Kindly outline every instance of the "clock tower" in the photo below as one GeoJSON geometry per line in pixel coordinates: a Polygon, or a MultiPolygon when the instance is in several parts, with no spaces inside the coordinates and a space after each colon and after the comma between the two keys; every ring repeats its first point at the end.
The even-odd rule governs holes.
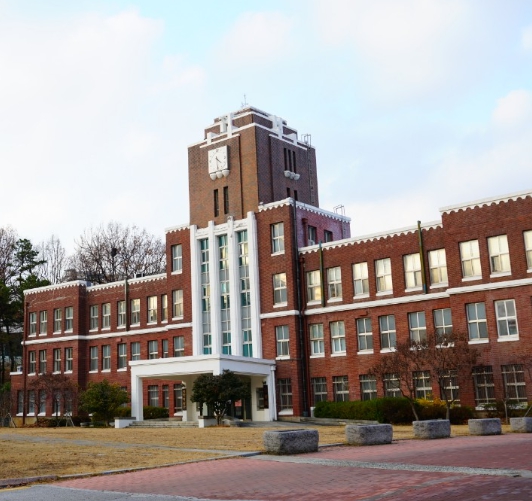
{"type": "Polygon", "coordinates": [[[300,140],[296,129],[288,126],[284,119],[248,106],[238,111],[216,118],[213,124],[205,129],[205,136],[201,142],[191,145],[188,150],[189,170],[190,223],[204,228],[211,220],[218,224],[226,222],[228,217],[244,219],[249,211],[256,211],[260,203],[265,204],[290,197],[312,206],[319,206],[315,151],[308,140],[300,140]]]}

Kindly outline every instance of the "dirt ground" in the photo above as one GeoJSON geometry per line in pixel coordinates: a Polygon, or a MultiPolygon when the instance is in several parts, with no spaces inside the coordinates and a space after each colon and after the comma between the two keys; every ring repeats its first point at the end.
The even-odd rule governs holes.
{"type": "MultiPolygon", "coordinates": [[[[53,475],[57,476],[90,473],[94,474],[106,471],[157,466],[226,456],[231,451],[262,451],[262,435],[267,428],[221,428],[215,427],[202,429],[192,428],[153,429],[75,428],[0,428],[0,479],[53,475]]],[[[345,443],[345,430],[343,426],[319,426],[320,444],[345,443]]],[[[413,439],[411,426],[394,426],[394,440],[413,439]]],[[[468,435],[468,426],[452,426],[452,436],[468,435]]],[[[503,432],[509,432],[509,427],[503,426],[503,432]]]]}

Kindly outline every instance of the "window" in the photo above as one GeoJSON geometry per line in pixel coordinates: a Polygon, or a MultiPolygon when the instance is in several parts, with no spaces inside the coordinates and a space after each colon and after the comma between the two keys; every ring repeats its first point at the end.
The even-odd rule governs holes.
{"type": "Polygon", "coordinates": [[[497,325],[498,335],[500,339],[508,338],[510,336],[518,336],[518,329],[515,306],[515,301],[512,299],[510,300],[495,301],[495,308],[497,320],[497,325]]]}
{"type": "Polygon", "coordinates": [[[475,403],[477,407],[481,407],[485,404],[489,404],[495,402],[495,395],[493,375],[493,371],[491,366],[479,366],[473,368],[473,378],[475,394],[475,403]]]}
{"type": "Polygon", "coordinates": [[[215,189],[213,192],[213,207],[214,217],[218,217],[219,215],[219,193],[218,189],[215,189]]]}
{"type": "Polygon", "coordinates": [[[117,326],[120,327],[125,327],[126,323],[126,302],[123,300],[117,302],[117,326]]]}
{"type": "Polygon", "coordinates": [[[141,359],[140,348],[140,342],[132,342],[130,346],[131,350],[131,361],[139,360],[141,359]]]}
{"type": "Polygon", "coordinates": [[[148,323],[156,323],[157,321],[157,296],[150,296],[147,298],[148,314],[148,323]]]}
{"type": "Polygon", "coordinates": [[[313,405],[316,405],[318,402],[327,401],[327,385],[325,377],[317,377],[311,379],[311,383],[313,400],[313,405]]]}
{"type": "Polygon", "coordinates": [[[174,413],[178,412],[183,410],[183,385],[180,383],[175,383],[174,386],[174,413]]]}
{"type": "Polygon", "coordinates": [[[264,396],[265,392],[263,387],[259,387],[261,388],[256,388],[256,394],[257,410],[263,410],[265,407],[265,401],[264,396]]]}
{"type": "Polygon", "coordinates": [[[369,294],[369,290],[368,269],[367,262],[362,262],[360,263],[353,264],[354,293],[354,296],[366,296],[369,294]]]}
{"type": "Polygon", "coordinates": [[[436,249],[428,252],[428,256],[430,275],[430,279],[431,285],[446,285],[448,282],[446,259],[445,249],[436,249]]]}
{"type": "Polygon", "coordinates": [[[17,414],[23,414],[24,408],[24,395],[23,391],[19,391],[21,390],[17,391],[17,414]]]}
{"type": "Polygon", "coordinates": [[[210,287],[209,244],[209,239],[203,239],[199,241],[200,251],[201,288],[202,334],[202,345],[204,354],[212,354],[212,349],[211,316],[210,287]]]}
{"type": "Polygon", "coordinates": [[[180,357],[184,356],[184,337],[182,336],[177,336],[173,338],[174,353],[173,356],[176,357],[180,357]]]}
{"type": "Polygon", "coordinates": [[[158,407],[159,405],[159,389],[157,385],[148,385],[148,405],[154,407],[158,407]]]}
{"type": "Polygon", "coordinates": [[[168,319],[168,299],[167,294],[162,294],[161,297],[161,321],[165,323],[168,319]]]}
{"type": "Polygon", "coordinates": [[[102,305],[102,329],[109,329],[111,325],[111,307],[110,303],[105,303],[103,304],[102,305]]]}
{"type": "Polygon", "coordinates": [[[424,343],[426,340],[426,333],[425,312],[414,312],[408,314],[409,325],[410,335],[410,341],[417,343],[424,343]]]}
{"type": "Polygon", "coordinates": [[[328,300],[337,299],[342,299],[341,267],[335,267],[327,269],[328,296],[328,300]]]}
{"type": "Polygon", "coordinates": [[[306,273],[307,279],[307,298],[308,302],[317,302],[321,301],[322,297],[320,274],[319,269],[314,271],[311,271],[306,273]]]}
{"type": "Polygon", "coordinates": [[[90,371],[98,371],[98,347],[94,346],[90,348],[90,371]]]}
{"type": "Polygon", "coordinates": [[[232,351],[231,313],[230,308],[230,280],[229,275],[230,271],[229,260],[229,244],[227,235],[220,235],[218,238],[218,257],[219,255],[218,273],[220,288],[220,316],[221,326],[222,348],[222,353],[231,355],[232,351]]]}
{"type": "Polygon", "coordinates": [[[357,333],[358,337],[358,351],[361,352],[367,351],[369,352],[373,352],[372,324],[370,318],[360,318],[356,320],[357,333]]]}
{"type": "Polygon", "coordinates": [[[478,240],[472,240],[470,241],[460,243],[460,251],[462,267],[462,272],[463,278],[474,278],[481,277],[481,270],[479,248],[478,240]]]}
{"type": "Polygon", "coordinates": [[[181,243],[176,245],[172,245],[171,248],[171,255],[172,259],[171,264],[171,271],[174,272],[181,272],[182,270],[182,247],[181,243]]]}
{"type": "Polygon", "coordinates": [[[274,301],[274,305],[286,305],[287,301],[287,292],[286,273],[273,274],[274,301]]]}
{"type": "Polygon", "coordinates": [[[524,232],[524,240],[527,266],[529,271],[532,270],[532,230],[529,230],[524,232]]]}
{"type": "Polygon", "coordinates": [[[334,241],[333,240],[333,232],[329,230],[324,230],[324,241],[325,243],[334,241]]]}
{"type": "Polygon", "coordinates": [[[153,341],[148,341],[148,358],[151,359],[157,359],[158,357],[158,341],[156,340],[151,340],[153,341]]]}
{"type": "Polygon", "coordinates": [[[228,188],[226,185],[223,189],[223,193],[224,201],[223,199],[224,207],[224,214],[228,214],[229,212],[229,197],[228,188]]]}
{"type": "Polygon", "coordinates": [[[400,388],[400,382],[397,374],[392,373],[388,373],[383,375],[384,397],[400,397],[402,396],[400,388]]]}
{"type": "Polygon", "coordinates": [[[42,336],[47,334],[47,311],[41,311],[40,314],[40,325],[39,332],[42,336]]]}
{"type": "Polygon", "coordinates": [[[284,251],[284,223],[276,223],[271,225],[272,241],[272,254],[282,254],[284,251]]]}
{"type": "Polygon", "coordinates": [[[284,410],[292,410],[293,406],[292,401],[292,393],[291,378],[285,379],[278,379],[278,385],[280,400],[279,398],[280,403],[280,407],[281,411],[284,410]]]}
{"type": "Polygon", "coordinates": [[[509,273],[511,270],[509,252],[507,237],[506,235],[500,235],[498,236],[488,238],[488,248],[490,260],[490,265],[491,273],[495,274],[498,273],[509,273]]]}
{"type": "Polygon", "coordinates": [[[372,375],[360,375],[360,382],[361,400],[365,401],[375,399],[377,398],[377,384],[376,377],[372,375]]]}
{"type": "Polygon", "coordinates": [[[309,327],[310,334],[311,356],[324,356],[324,341],[323,324],[311,324],[309,327]]]}
{"type": "Polygon", "coordinates": [[[109,371],[111,368],[111,346],[109,345],[103,345],[102,348],[102,370],[109,371]]]}
{"type": "Polygon", "coordinates": [[[432,387],[430,375],[430,371],[415,371],[413,374],[413,379],[415,391],[415,398],[432,399],[432,387]]]}
{"type": "Polygon", "coordinates": [[[119,369],[125,369],[127,366],[127,347],[126,343],[119,343],[117,347],[119,349],[117,350],[118,354],[117,367],[119,369]]]}
{"type": "Polygon", "coordinates": [[[289,347],[289,330],[287,325],[282,326],[276,326],[275,330],[276,330],[277,355],[277,357],[281,357],[286,358],[290,356],[289,347]]]}
{"type": "Polygon", "coordinates": [[[317,242],[317,228],[313,226],[309,225],[308,228],[308,245],[315,245],[317,242]]]}
{"type": "Polygon", "coordinates": [[[35,336],[37,332],[37,314],[36,312],[33,312],[29,313],[29,335],[31,336],[35,336]]]}
{"type": "Polygon", "coordinates": [[[35,390],[29,390],[28,393],[28,414],[33,415],[35,414],[35,390]]]}
{"type": "Polygon", "coordinates": [[[60,333],[62,329],[62,310],[60,309],[54,309],[54,325],[53,332],[56,333],[60,333]]]}
{"type": "Polygon", "coordinates": [[[421,262],[419,252],[414,254],[410,254],[403,257],[404,264],[405,282],[406,289],[416,289],[422,287],[422,281],[421,262]]]}
{"type": "Polygon", "coordinates": [[[487,339],[488,335],[486,318],[485,305],[484,303],[471,303],[466,305],[466,309],[468,325],[469,339],[472,340],[487,339]]]}
{"type": "Polygon", "coordinates": [[[65,372],[72,372],[73,370],[73,348],[65,348],[65,372]]]}
{"type": "Polygon", "coordinates": [[[46,404],[47,396],[45,391],[41,390],[40,392],[39,390],[39,414],[45,415],[46,413],[46,404]]]}
{"type": "Polygon", "coordinates": [[[377,293],[387,293],[392,292],[391,262],[390,258],[375,260],[376,277],[377,293]]]}
{"type": "Polygon", "coordinates": [[[73,331],[73,307],[66,307],[65,310],[65,332],[69,332],[73,331]]]}
{"type": "Polygon", "coordinates": [[[29,364],[28,370],[29,374],[35,374],[36,372],[36,352],[34,351],[29,351],[28,357],[29,361],[28,366],[29,364]]]}
{"type": "Polygon", "coordinates": [[[333,389],[334,401],[337,402],[345,401],[349,401],[349,391],[348,376],[333,376],[333,389]]]}
{"type": "Polygon", "coordinates": [[[53,350],[53,372],[56,373],[60,373],[61,371],[61,349],[58,348],[53,350]]]}
{"type": "Polygon", "coordinates": [[[172,314],[173,318],[183,318],[183,290],[173,290],[172,293],[172,314]]]}
{"type": "Polygon", "coordinates": [[[345,337],[345,327],[343,321],[336,321],[330,323],[330,328],[332,344],[332,354],[345,354],[346,350],[345,337]]]}
{"type": "Polygon", "coordinates": [[[38,369],[39,374],[45,374],[47,370],[47,357],[46,350],[39,350],[39,371],[38,369]]]}
{"type": "Polygon", "coordinates": [[[164,339],[161,341],[162,347],[162,358],[168,358],[169,354],[169,348],[168,339],[164,339]]]}
{"type": "Polygon", "coordinates": [[[167,385],[163,385],[162,388],[163,401],[162,403],[164,408],[169,409],[169,386],[167,385]]]}
{"type": "Polygon", "coordinates": [[[98,329],[98,323],[99,311],[98,305],[94,305],[90,306],[90,330],[94,330],[98,329]]]}
{"type": "Polygon", "coordinates": [[[396,348],[396,336],[395,317],[396,316],[392,315],[379,316],[379,323],[381,346],[381,350],[390,350],[396,348]]]}
{"type": "Polygon", "coordinates": [[[131,325],[139,325],[140,323],[140,299],[133,299],[130,301],[131,307],[131,325]]]}
{"type": "Polygon", "coordinates": [[[442,376],[442,383],[440,388],[441,396],[441,400],[447,400],[450,402],[459,402],[459,394],[458,375],[457,370],[447,370],[442,376]]]}
{"type": "Polygon", "coordinates": [[[453,329],[452,325],[451,308],[446,308],[444,309],[438,309],[433,311],[434,323],[435,332],[438,337],[451,334],[453,329]]]}
{"type": "Polygon", "coordinates": [[[511,365],[503,365],[501,368],[503,377],[505,397],[513,403],[527,403],[527,399],[525,382],[523,366],[520,364],[513,364],[511,365]]]}

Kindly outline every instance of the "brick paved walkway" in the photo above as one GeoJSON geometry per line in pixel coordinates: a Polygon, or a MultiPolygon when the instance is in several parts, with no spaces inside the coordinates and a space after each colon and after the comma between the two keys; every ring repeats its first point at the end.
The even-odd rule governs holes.
{"type": "Polygon", "coordinates": [[[463,437],[432,441],[413,440],[396,442],[390,445],[369,447],[338,447],[321,449],[318,453],[285,457],[261,456],[203,462],[131,473],[95,477],[59,482],[55,486],[82,489],[226,500],[335,500],[393,501],[458,500],[463,501],[480,500],[528,501],[532,498],[532,435],[514,434],[489,437],[463,437]]]}

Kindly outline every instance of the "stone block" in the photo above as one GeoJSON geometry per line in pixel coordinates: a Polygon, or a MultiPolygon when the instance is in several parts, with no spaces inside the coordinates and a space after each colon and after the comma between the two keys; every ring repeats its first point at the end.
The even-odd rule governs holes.
{"type": "Polygon", "coordinates": [[[489,435],[499,435],[502,433],[501,422],[499,418],[486,418],[482,419],[468,419],[469,433],[472,435],[480,436],[489,435]]]}
{"type": "Polygon", "coordinates": [[[305,429],[298,429],[296,430],[277,430],[264,432],[263,437],[263,443],[267,453],[271,454],[284,455],[306,453],[318,451],[319,434],[317,430],[305,429]]]}
{"type": "Polygon", "coordinates": [[[532,433],[532,417],[518,417],[516,418],[510,418],[511,429],[513,432],[526,433],[532,433]]]}
{"type": "Polygon", "coordinates": [[[389,424],[373,424],[371,425],[346,425],[345,430],[346,440],[349,445],[372,445],[389,444],[392,442],[393,432],[393,427],[389,424]]]}
{"type": "Polygon", "coordinates": [[[415,438],[424,439],[429,439],[450,438],[450,421],[445,419],[446,420],[436,420],[414,421],[413,424],[413,432],[415,438]]]}

